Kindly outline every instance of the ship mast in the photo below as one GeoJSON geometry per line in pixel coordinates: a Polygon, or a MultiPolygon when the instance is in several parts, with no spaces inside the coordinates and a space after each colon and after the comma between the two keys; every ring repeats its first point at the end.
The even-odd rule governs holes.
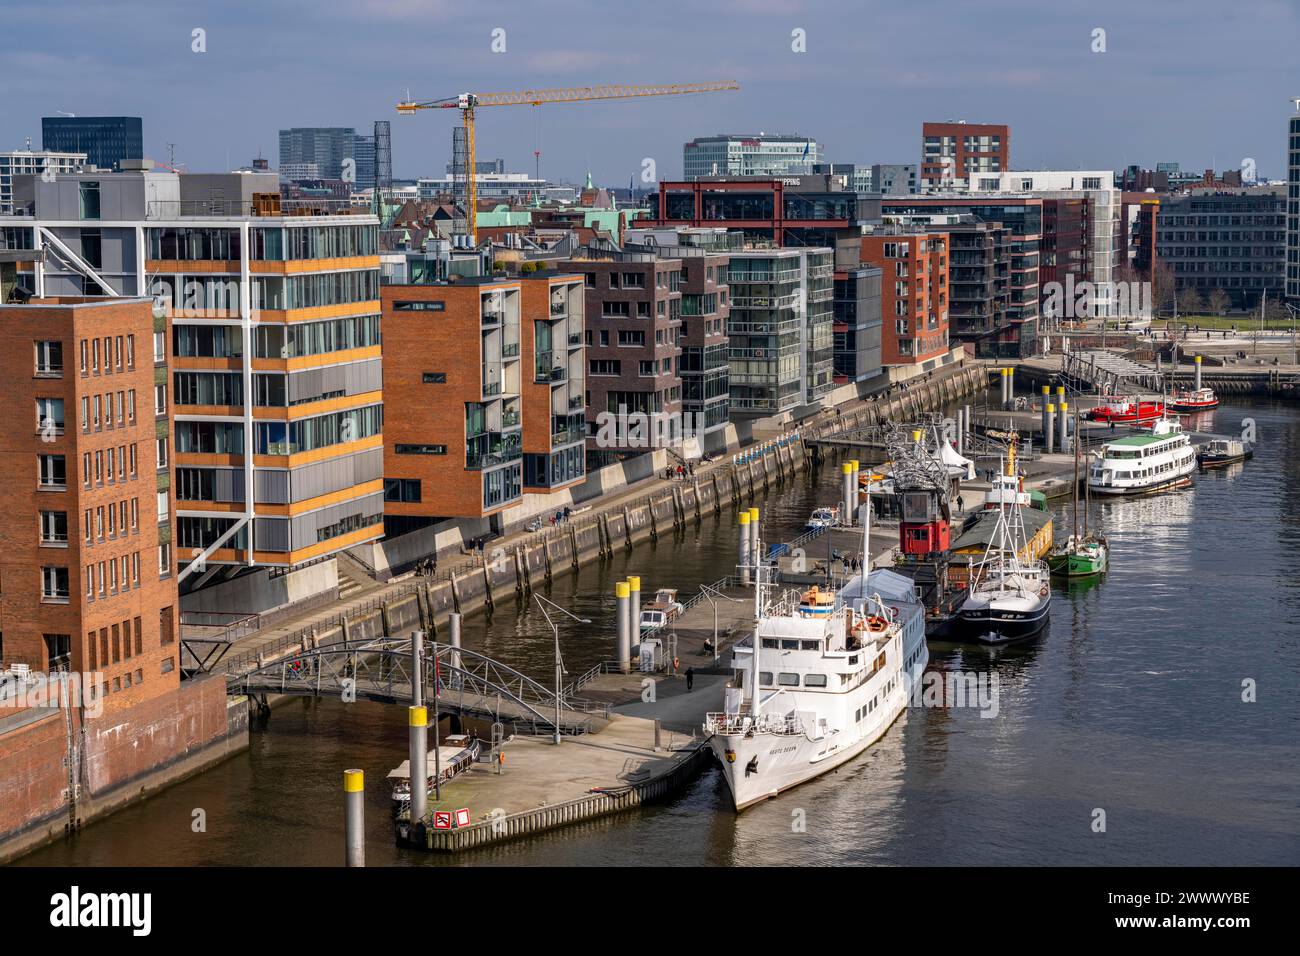
{"type": "MultiPolygon", "coordinates": [[[[762,607],[762,561],[755,562],[754,574],[755,588],[755,625],[752,640],[751,689],[751,713],[756,727],[760,709],[759,672],[760,663],[759,658],[761,641],[759,635],[762,607]]],[[[758,540],[759,531],[757,525],[753,529],[755,541],[750,555],[761,554],[761,544],[758,540]]]]}

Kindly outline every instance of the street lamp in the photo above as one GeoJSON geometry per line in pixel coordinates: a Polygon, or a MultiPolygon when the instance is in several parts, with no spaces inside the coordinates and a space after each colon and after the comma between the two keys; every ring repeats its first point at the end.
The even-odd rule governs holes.
{"type": "Polygon", "coordinates": [[[1292,321],[1292,333],[1293,355],[1292,365],[1294,366],[1300,363],[1297,357],[1296,325],[1297,313],[1300,309],[1288,302],[1283,303],[1291,317],[1292,321]]]}
{"type": "Polygon", "coordinates": [[[553,633],[555,652],[555,713],[554,744],[558,746],[561,742],[561,717],[562,679],[564,672],[558,636],[558,624],[553,620],[548,612],[547,607],[563,614],[580,624],[592,624],[590,619],[580,618],[551,601],[534,593],[534,598],[553,633]]]}
{"type": "Polygon", "coordinates": [[[714,620],[713,625],[713,660],[716,665],[719,660],[718,619],[718,609],[717,604],[712,595],[716,594],[717,596],[734,603],[741,603],[742,599],[728,596],[708,585],[701,585],[701,592],[710,603],[713,609],[714,620]]]}

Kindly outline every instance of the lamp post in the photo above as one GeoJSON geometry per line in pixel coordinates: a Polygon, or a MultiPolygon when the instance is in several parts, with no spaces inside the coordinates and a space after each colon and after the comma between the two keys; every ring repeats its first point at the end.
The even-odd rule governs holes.
{"type": "Polygon", "coordinates": [[[534,599],[553,632],[555,652],[555,714],[554,743],[557,747],[561,742],[561,711],[563,666],[558,636],[558,624],[553,620],[548,612],[548,607],[567,616],[578,623],[591,624],[591,619],[580,618],[551,601],[534,593],[534,599]]]}
{"type": "Polygon", "coordinates": [[[701,592],[711,604],[714,618],[713,627],[713,658],[715,665],[719,660],[718,621],[718,607],[713,595],[735,603],[741,603],[742,599],[730,597],[718,591],[709,585],[700,585],[701,592]]]}

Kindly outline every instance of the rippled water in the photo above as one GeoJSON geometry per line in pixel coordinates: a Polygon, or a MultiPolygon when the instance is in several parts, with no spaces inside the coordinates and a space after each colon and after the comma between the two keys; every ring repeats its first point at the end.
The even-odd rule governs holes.
{"type": "MultiPolygon", "coordinates": [[[[1295,791],[1300,751],[1300,559],[1297,555],[1300,416],[1294,406],[1238,404],[1215,412],[1213,430],[1236,433],[1244,417],[1255,419],[1260,443],[1254,461],[1197,477],[1193,488],[1146,499],[1095,502],[1093,508],[1111,544],[1111,570],[1103,581],[1056,590],[1050,632],[1028,646],[1001,650],[932,642],[932,668],[997,675],[999,716],[985,719],[973,708],[912,708],[871,750],[838,771],[738,816],[730,811],[722,781],[712,768],[671,804],[447,861],[393,848],[383,788],[369,787],[367,855],[370,865],[613,864],[1300,864],[1300,812],[1295,791]],[[1255,681],[1257,702],[1242,702],[1243,681],[1255,681]],[[1105,811],[1105,832],[1094,832],[1097,811],[1105,811]]],[[[254,733],[250,752],[97,824],[73,841],[41,850],[23,861],[34,864],[234,864],[332,865],[342,862],[341,769],[360,765],[374,782],[405,757],[404,714],[378,705],[298,700],[275,710],[268,731],[254,733]],[[206,810],[208,832],[191,833],[192,809],[206,810]]],[[[726,573],[735,553],[735,516],[728,514],[557,582],[551,598],[598,623],[595,628],[561,627],[566,664],[574,674],[611,655],[614,580],[639,572],[645,589],[673,585],[687,592],[726,573]]],[[[534,612],[512,605],[465,622],[465,643],[549,680],[553,638],[534,612]]],[[[839,473],[828,466],[761,500],[765,527],[796,533],[814,505],[835,499],[839,473]]]]}

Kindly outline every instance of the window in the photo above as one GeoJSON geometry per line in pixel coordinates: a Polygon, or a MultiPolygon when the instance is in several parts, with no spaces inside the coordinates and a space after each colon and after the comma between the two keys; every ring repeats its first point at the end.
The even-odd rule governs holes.
{"type": "Polygon", "coordinates": [[[63,369],[63,346],[61,341],[47,341],[35,342],[35,372],[38,376],[61,377],[63,369]]]}
{"type": "Polygon", "coordinates": [[[153,350],[155,363],[165,362],[166,356],[166,345],[165,332],[154,332],[153,339],[153,350]]]}
{"type": "Polygon", "coordinates": [[[421,484],[420,480],[404,479],[384,479],[384,500],[390,502],[417,503],[421,502],[421,484]]]}
{"type": "Polygon", "coordinates": [[[42,600],[47,603],[67,603],[69,599],[69,576],[67,567],[59,567],[47,566],[42,568],[42,600]]]}
{"type": "Polygon", "coordinates": [[[795,673],[781,672],[778,676],[778,684],[781,686],[799,686],[800,680],[799,675],[795,673]]]}
{"type": "Polygon", "coordinates": [[[96,181],[81,181],[79,185],[79,205],[80,219],[100,219],[100,183],[96,181]]]}
{"type": "Polygon", "coordinates": [[[163,543],[158,546],[158,568],[160,577],[165,577],[169,575],[171,570],[171,558],[170,543],[163,543]]]}
{"type": "Polygon", "coordinates": [[[168,439],[164,437],[156,440],[156,469],[162,470],[168,467],[169,454],[168,453],[168,439]]]}
{"type": "Polygon", "coordinates": [[[126,336],[126,364],[128,369],[134,369],[135,365],[135,358],[134,337],[133,333],[126,336]]]}
{"type": "Polygon", "coordinates": [[[447,455],[447,446],[444,444],[397,444],[395,447],[395,454],[447,455]]]}
{"type": "Polygon", "coordinates": [[[64,455],[39,455],[38,460],[38,486],[47,489],[66,489],[66,463],[64,455]]]}
{"type": "Polygon", "coordinates": [[[161,491],[157,493],[157,519],[159,523],[163,523],[168,520],[169,512],[169,499],[167,491],[161,491]]]}
{"type": "Polygon", "coordinates": [[[127,418],[129,422],[134,423],[136,419],[136,394],[134,389],[130,389],[127,394],[127,418]]]}
{"type": "Polygon", "coordinates": [[[165,415],[167,411],[167,387],[165,383],[155,384],[155,415],[160,416],[165,415]]]}
{"type": "Polygon", "coordinates": [[[827,687],[827,676],[824,674],[807,674],[804,678],[804,686],[809,687],[827,687]]]}
{"type": "Polygon", "coordinates": [[[97,270],[103,268],[102,249],[102,237],[99,229],[82,229],[80,238],[81,246],[81,256],[90,267],[97,270]]]}
{"type": "Polygon", "coordinates": [[[67,513],[60,511],[41,511],[40,516],[41,545],[66,546],[68,541],[67,526],[67,513]]]}
{"type": "Polygon", "coordinates": [[[436,311],[441,312],[445,310],[445,303],[442,301],[394,301],[394,311],[436,311]]]}
{"type": "Polygon", "coordinates": [[[424,384],[445,384],[447,380],[445,372],[424,372],[422,376],[422,380],[424,384]]]}
{"type": "Polygon", "coordinates": [[[50,437],[57,434],[61,434],[64,427],[64,401],[60,398],[36,398],[37,428],[43,438],[50,437]]]}

